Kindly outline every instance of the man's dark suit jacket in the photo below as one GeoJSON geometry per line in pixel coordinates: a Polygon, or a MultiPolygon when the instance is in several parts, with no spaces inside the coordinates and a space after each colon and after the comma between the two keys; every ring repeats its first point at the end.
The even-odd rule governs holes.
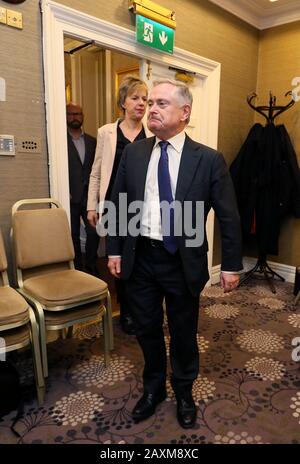
{"type": "Polygon", "coordinates": [[[83,203],[87,201],[89,179],[95,155],[96,145],[96,139],[88,134],[84,134],[85,146],[85,157],[83,165],[76,148],[69,133],[68,134],[68,155],[70,200],[73,203],[83,203]]]}
{"type": "MultiPolygon", "coordinates": [[[[179,169],[175,199],[181,202],[186,201],[193,201],[193,215],[195,215],[196,201],[204,201],[205,222],[211,206],[215,211],[220,225],[222,241],[222,271],[240,271],[242,267],[241,236],[239,216],[232,182],[223,156],[215,150],[198,143],[186,136],[179,169]]],[[[155,136],[128,145],[124,150],[118,171],[112,194],[112,199],[117,206],[118,193],[123,192],[127,193],[128,203],[138,200],[144,200],[144,193],[147,170],[151,154],[155,141],[155,136]]],[[[185,247],[186,236],[179,237],[179,250],[187,283],[192,294],[197,295],[202,290],[209,278],[207,262],[208,245],[205,231],[204,243],[198,247],[185,247]]],[[[107,255],[122,255],[121,277],[128,280],[133,269],[137,237],[128,235],[125,237],[109,235],[108,240],[107,255]]],[[[136,214],[128,214],[128,221],[136,214]]]]}

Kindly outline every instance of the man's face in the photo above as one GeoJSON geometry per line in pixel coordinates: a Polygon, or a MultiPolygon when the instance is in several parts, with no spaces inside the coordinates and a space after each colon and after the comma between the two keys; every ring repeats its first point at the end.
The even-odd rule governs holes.
{"type": "Polygon", "coordinates": [[[148,127],[150,131],[161,139],[168,139],[174,136],[183,130],[190,113],[191,107],[187,104],[182,105],[178,96],[177,95],[177,90],[175,86],[169,83],[163,83],[154,87],[150,95],[148,102],[149,107],[148,116],[148,127]]]}
{"type": "Polygon", "coordinates": [[[70,128],[74,129],[78,129],[82,126],[83,122],[83,115],[81,107],[77,105],[68,105],[67,108],[67,126],[70,128]]]}

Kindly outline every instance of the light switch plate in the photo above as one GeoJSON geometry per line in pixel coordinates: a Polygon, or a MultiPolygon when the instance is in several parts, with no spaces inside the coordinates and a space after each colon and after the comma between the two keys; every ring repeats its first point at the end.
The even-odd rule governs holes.
{"type": "Polygon", "coordinates": [[[7,9],[7,25],[9,25],[9,26],[21,29],[23,28],[23,22],[22,13],[17,11],[7,9]]]}
{"type": "Polygon", "coordinates": [[[7,12],[6,8],[2,7],[0,7],[0,23],[5,24],[6,24],[7,20],[7,12]]]}
{"type": "Polygon", "coordinates": [[[1,133],[0,138],[0,155],[10,156],[14,156],[15,154],[15,149],[14,136],[12,135],[2,135],[1,133]]]}

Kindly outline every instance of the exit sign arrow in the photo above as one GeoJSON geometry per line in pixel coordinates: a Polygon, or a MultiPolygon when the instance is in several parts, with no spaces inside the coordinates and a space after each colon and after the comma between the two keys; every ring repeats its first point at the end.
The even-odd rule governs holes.
{"type": "Polygon", "coordinates": [[[163,32],[159,33],[159,38],[163,46],[164,44],[165,46],[166,41],[167,43],[168,37],[165,32],[164,30],[163,32]]]}

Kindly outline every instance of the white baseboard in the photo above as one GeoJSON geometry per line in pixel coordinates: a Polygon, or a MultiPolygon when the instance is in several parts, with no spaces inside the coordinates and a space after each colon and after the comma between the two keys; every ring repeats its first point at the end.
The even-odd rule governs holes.
{"type": "MultiPolygon", "coordinates": [[[[273,262],[268,260],[268,265],[276,272],[284,278],[286,282],[294,283],[295,279],[295,266],[287,265],[281,263],[273,262]]],[[[217,265],[212,267],[211,280],[211,284],[217,284],[220,280],[220,275],[221,265],[217,265]]],[[[243,262],[245,272],[249,270],[255,266],[257,259],[250,257],[244,257],[243,262]]]]}
{"type": "MultiPolygon", "coordinates": [[[[294,266],[288,265],[267,260],[268,264],[271,268],[273,270],[283,277],[284,278],[286,282],[294,283],[296,267],[294,266]]],[[[246,271],[254,267],[258,259],[250,257],[245,257],[243,260],[244,267],[245,271],[246,271]]]]}

